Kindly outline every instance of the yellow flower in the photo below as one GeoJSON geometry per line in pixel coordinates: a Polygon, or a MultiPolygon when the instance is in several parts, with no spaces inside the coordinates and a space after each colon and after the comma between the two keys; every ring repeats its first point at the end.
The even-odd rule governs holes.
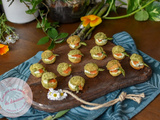
{"type": "Polygon", "coordinates": [[[9,50],[8,45],[0,44],[0,55],[2,55],[8,52],[9,50]]]}
{"type": "Polygon", "coordinates": [[[83,26],[86,27],[89,23],[90,25],[90,27],[94,27],[98,25],[102,22],[102,20],[99,16],[93,15],[89,15],[87,16],[81,17],[81,21],[83,22],[83,26]]]}

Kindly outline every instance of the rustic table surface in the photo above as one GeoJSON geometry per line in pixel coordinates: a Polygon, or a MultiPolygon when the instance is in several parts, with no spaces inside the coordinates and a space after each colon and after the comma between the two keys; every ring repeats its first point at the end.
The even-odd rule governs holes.
{"type": "MultiPolygon", "coordinates": [[[[127,18],[116,20],[103,20],[103,22],[98,26],[96,28],[93,32],[92,38],[95,33],[96,33],[100,31],[106,33],[107,37],[111,37],[116,33],[124,31],[128,32],[132,37],[134,39],[138,49],[142,51],[158,61],[160,61],[160,22],[146,21],[148,22],[139,22],[135,20],[134,20],[133,16],[127,18]]],[[[20,38],[15,44],[11,44],[9,45],[10,51],[6,54],[2,56],[0,56],[0,75],[1,75],[6,72],[27,60],[33,56],[39,51],[43,51],[46,50],[49,45],[48,43],[44,45],[37,45],[38,40],[46,35],[40,30],[42,29],[36,29],[36,24],[37,24],[36,20],[26,24],[15,24],[8,22],[8,25],[12,26],[16,28],[16,32],[19,34],[20,38]]],[[[159,120],[160,116],[160,105],[159,103],[160,99],[160,95],[159,95],[144,109],[138,114],[131,119],[134,120],[159,120]]],[[[59,32],[66,32],[70,34],[77,28],[80,22],[76,22],[78,23],[66,24],[61,24],[59,29],[58,27],[59,32]]],[[[120,9],[118,14],[121,15],[121,14],[125,14],[125,10],[124,9],[120,9]]],[[[61,43],[63,44],[56,45],[56,47],[60,46],[67,43],[61,43]]],[[[109,15],[114,15],[114,12],[109,15]]]]}

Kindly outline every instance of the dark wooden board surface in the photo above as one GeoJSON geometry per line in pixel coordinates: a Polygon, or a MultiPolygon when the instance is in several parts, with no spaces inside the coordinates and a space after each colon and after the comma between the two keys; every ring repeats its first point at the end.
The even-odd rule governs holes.
{"type": "MultiPolygon", "coordinates": [[[[81,62],[77,64],[74,64],[69,61],[67,55],[70,50],[71,50],[68,45],[69,44],[66,44],[55,49],[53,52],[60,55],[57,58],[55,63],[50,65],[47,65],[40,61],[41,65],[42,63],[48,72],[54,72],[57,76],[58,85],[56,89],[65,89],[69,90],[68,86],[68,82],[71,77],[75,75],[79,75],[83,77],[86,81],[83,91],[77,94],[76,95],[83,99],[87,101],[91,101],[108,93],[116,90],[130,86],[136,84],[144,82],[148,80],[152,73],[151,69],[147,67],[144,67],[144,69],[138,70],[134,70],[129,64],[130,59],[127,57],[119,62],[121,63],[121,64],[126,73],[125,77],[122,75],[115,77],[111,76],[106,68],[106,66],[107,62],[113,59],[114,59],[111,52],[112,47],[116,45],[109,41],[103,48],[106,52],[107,56],[105,59],[101,60],[93,60],[91,57],[90,52],[89,52],[92,47],[96,45],[93,39],[85,41],[87,44],[87,46],[81,46],[79,49],[84,55],[81,62]],[[102,72],[99,72],[98,76],[94,78],[87,78],[84,73],[84,65],[88,63],[93,62],[97,64],[99,68],[103,68],[106,70],[102,72]],[[56,69],[57,69],[57,65],[62,62],[66,62],[70,64],[72,64],[72,71],[71,75],[67,77],[63,77],[59,75],[56,69]]],[[[52,101],[47,99],[47,96],[48,90],[42,87],[41,82],[41,78],[36,78],[33,76],[31,74],[27,82],[30,86],[32,90],[33,94],[33,102],[32,106],[37,109],[49,112],[56,112],[62,110],[69,109],[80,105],[82,104],[70,96],[68,95],[69,96],[65,99],[60,101],[52,101]]]]}

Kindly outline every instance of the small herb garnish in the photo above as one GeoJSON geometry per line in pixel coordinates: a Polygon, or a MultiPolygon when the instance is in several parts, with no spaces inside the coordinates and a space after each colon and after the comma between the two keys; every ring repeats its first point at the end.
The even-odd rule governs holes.
{"type": "Polygon", "coordinates": [[[125,52],[123,52],[124,55],[128,57],[130,56],[125,52]]]}
{"type": "Polygon", "coordinates": [[[146,63],[143,63],[144,66],[149,67],[146,63]]]}
{"type": "Polygon", "coordinates": [[[107,58],[107,54],[106,53],[102,51],[102,54],[106,56],[107,58]]]}
{"type": "Polygon", "coordinates": [[[84,42],[80,42],[81,45],[87,46],[88,45],[84,42]]]}
{"type": "Polygon", "coordinates": [[[125,78],[125,72],[123,68],[121,67],[119,67],[119,69],[122,73],[125,78]]]}
{"type": "Polygon", "coordinates": [[[113,38],[107,38],[107,40],[113,40],[113,38]]]}
{"type": "Polygon", "coordinates": [[[98,68],[98,71],[104,71],[106,69],[101,68],[98,68]]]}
{"type": "Polygon", "coordinates": [[[75,87],[76,93],[79,93],[79,86],[77,86],[75,87]]]}

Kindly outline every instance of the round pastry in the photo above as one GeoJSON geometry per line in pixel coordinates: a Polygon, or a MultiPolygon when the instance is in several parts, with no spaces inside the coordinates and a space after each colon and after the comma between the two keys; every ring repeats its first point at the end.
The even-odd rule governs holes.
{"type": "Polygon", "coordinates": [[[78,93],[81,89],[82,91],[85,84],[85,79],[83,77],[79,76],[74,76],[69,80],[68,84],[68,88],[69,86],[70,90],[75,91],[78,93]]]}
{"type": "Polygon", "coordinates": [[[82,46],[80,45],[86,45],[84,46],[88,45],[84,42],[81,42],[80,39],[81,38],[77,35],[72,35],[74,36],[70,36],[67,40],[67,44],[68,43],[70,48],[73,49],[78,49],[78,48],[82,46]]]}
{"type": "Polygon", "coordinates": [[[96,77],[98,75],[99,71],[104,71],[104,69],[98,68],[97,64],[93,63],[89,63],[85,65],[84,68],[84,72],[87,77],[92,78],[96,77]]]}
{"type": "Polygon", "coordinates": [[[44,72],[45,72],[45,68],[43,67],[44,66],[38,63],[34,63],[36,64],[32,64],[29,69],[30,69],[32,75],[36,77],[41,77],[44,72]]]}
{"type": "Polygon", "coordinates": [[[121,60],[125,58],[125,54],[126,56],[130,56],[125,52],[125,50],[122,46],[118,45],[116,47],[115,45],[112,49],[112,53],[114,58],[118,60],[121,60]]]}
{"type": "Polygon", "coordinates": [[[93,59],[100,60],[104,59],[107,55],[106,56],[105,52],[102,47],[98,46],[94,46],[90,51],[91,56],[93,59]]]}
{"type": "Polygon", "coordinates": [[[52,54],[54,53],[50,50],[45,50],[41,55],[42,61],[46,64],[51,64],[55,62],[57,54],[52,54]]]}
{"type": "Polygon", "coordinates": [[[106,33],[105,35],[103,32],[97,32],[99,33],[95,34],[94,39],[95,39],[95,43],[100,46],[102,46],[106,44],[107,44],[108,40],[107,39],[106,33]]]}
{"type": "Polygon", "coordinates": [[[148,65],[144,63],[142,56],[141,56],[137,54],[132,54],[130,57],[130,64],[134,69],[139,70],[144,68],[144,66],[147,66],[148,68],[148,65]]]}
{"type": "Polygon", "coordinates": [[[108,69],[110,74],[113,76],[117,76],[121,74],[122,72],[123,76],[125,76],[125,72],[121,66],[121,65],[118,60],[112,60],[108,62],[106,68],[107,66],[107,70],[108,69]]]}
{"type": "Polygon", "coordinates": [[[60,75],[65,77],[66,76],[70,75],[71,71],[72,71],[71,66],[70,64],[63,62],[64,63],[60,63],[57,67],[57,70],[60,75]]]}
{"type": "Polygon", "coordinates": [[[68,59],[73,63],[79,63],[81,60],[81,58],[83,55],[80,50],[76,49],[77,50],[71,50],[68,54],[68,59]]]}
{"type": "Polygon", "coordinates": [[[46,72],[42,75],[41,82],[43,87],[47,89],[52,88],[54,88],[54,90],[57,86],[57,82],[56,77],[57,77],[54,73],[50,72],[46,72]]]}

